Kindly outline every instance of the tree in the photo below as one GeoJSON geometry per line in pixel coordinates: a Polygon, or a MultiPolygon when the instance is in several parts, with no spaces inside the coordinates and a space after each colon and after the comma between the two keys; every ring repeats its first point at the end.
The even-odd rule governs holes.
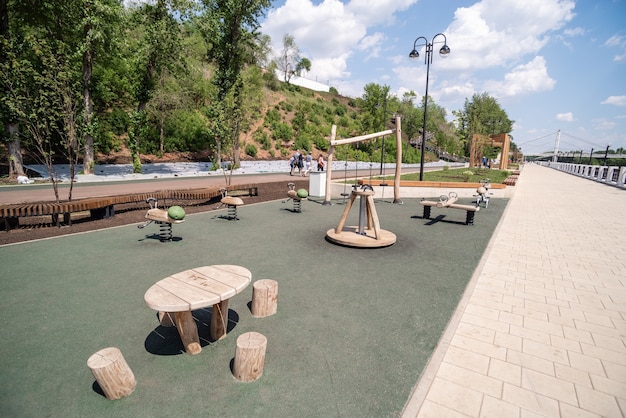
{"type": "Polygon", "coordinates": [[[179,86],[173,78],[169,76],[168,71],[163,71],[160,75],[159,82],[153,98],[149,103],[147,109],[148,115],[158,120],[159,136],[159,154],[164,154],[165,130],[165,121],[172,111],[180,107],[181,103],[181,95],[177,94],[177,90],[179,86]]]}
{"type": "Polygon", "coordinates": [[[82,71],[83,93],[84,122],[85,128],[83,160],[83,170],[85,174],[91,174],[94,161],[93,117],[92,78],[94,61],[99,54],[103,54],[112,49],[113,38],[120,22],[121,7],[118,0],[82,0],[82,19],[81,23],[83,40],[81,47],[82,51],[82,71]]]}
{"type": "Polygon", "coordinates": [[[289,83],[291,78],[295,75],[300,76],[304,70],[310,71],[311,67],[311,63],[309,59],[301,57],[299,47],[296,45],[294,37],[286,33],[283,38],[283,49],[280,54],[275,60],[278,69],[283,75],[284,82],[289,83]]]}
{"type": "Polygon", "coordinates": [[[311,64],[310,60],[305,57],[304,57],[300,59],[296,65],[295,71],[295,75],[299,76],[303,76],[302,75],[304,71],[309,72],[311,68],[311,64]]]}
{"type": "Polygon", "coordinates": [[[221,152],[225,149],[232,150],[233,162],[235,166],[239,166],[239,136],[241,124],[245,116],[244,107],[244,86],[241,74],[246,64],[252,63],[254,56],[250,52],[255,50],[255,41],[258,40],[257,31],[260,25],[258,20],[271,5],[271,0],[202,0],[206,8],[204,25],[207,44],[211,46],[207,52],[208,57],[217,67],[213,79],[216,89],[216,97],[210,107],[211,116],[226,126],[213,125],[212,131],[218,145],[218,164],[221,160],[221,152]]]}
{"type": "Polygon", "coordinates": [[[453,113],[457,119],[456,122],[457,129],[461,137],[465,142],[466,152],[474,134],[479,134],[488,136],[498,134],[511,132],[514,121],[510,120],[506,112],[500,106],[497,100],[485,92],[481,94],[474,94],[471,101],[466,99],[462,110],[453,113]]]}
{"type": "Polygon", "coordinates": [[[7,60],[2,66],[2,72],[5,76],[2,81],[8,94],[4,98],[4,103],[19,119],[25,131],[24,135],[27,143],[35,149],[35,157],[46,166],[51,180],[56,200],[59,201],[58,183],[59,179],[53,166],[58,152],[70,163],[71,179],[68,200],[72,199],[72,189],[79,147],[79,123],[77,119],[80,97],[75,93],[79,91],[76,74],[69,69],[66,61],[69,54],[66,44],[43,38],[39,38],[31,34],[25,37],[23,44],[14,44],[14,48],[6,54],[7,60]]]}
{"type": "MultiPolygon", "coordinates": [[[[0,100],[0,122],[4,127],[4,131],[2,134],[3,139],[7,144],[9,169],[9,178],[14,179],[25,174],[22,160],[20,136],[18,135],[19,129],[19,123],[16,115],[10,111],[4,100],[0,100]]],[[[9,28],[9,10],[7,0],[0,0],[0,63],[7,63],[8,59],[7,54],[11,44],[9,28]]],[[[8,93],[3,82],[1,92],[3,97],[7,97],[8,93]]]]}
{"type": "Polygon", "coordinates": [[[57,184],[58,178],[52,165],[59,154],[70,164],[70,185],[68,197],[71,201],[75,171],[81,139],[81,123],[79,115],[82,111],[79,82],[80,78],[77,48],[78,38],[74,23],[80,11],[79,0],[60,2],[26,0],[7,3],[13,16],[8,23],[8,30],[11,35],[3,38],[3,54],[5,59],[1,63],[0,79],[5,95],[1,98],[9,115],[16,118],[24,131],[19,133],[21,140],[34,149],[36,158],[48,168],[56,199],[59,200],[57,184]]]}
{"type": "Polygon", "coordinates": [[[181,45],[179,20],[173,15],[178,12],[180,20],[192,7],[192,3],[187,0],[157,0],[156,3],[144,3],[139,8],[132,11],[131,21],[141,26],[142,37],[134,47],[135,89],[134,93],[137,104],[136,114],[131,115],[134,124],[131,128],[133,134],[129,136],[129,146],[131,150],[133,161],[133,169],[136,173],[141,171],[141,162],[139,158],[140,142],[145,135],[146,129],[144,125],[147,121],[146,108],[148,103],[154,96],[155,90],[163,72],[167,70],[174,73],[184,60],[180,57],[181,45]]]}
{"type": "Polygon", "coordinates": [[[376,132],[384,129],[387,118],[387,104],[390,97],[390,87],[386,85],[382,86],[375,83],[369,83],[364,86],[364,93],[358,101],[358,104],[361,110],[360,118],[361,122],[361,127],[364,132],[376,132]]]}
{"type": "Polygon", "coordinates": [[[263,34],[259,34],[255,39],[255,46],[251,52],[255,63],[261,68],[266,68],[269,64],[269,59],[272,51],[271,46],[271,39],[269,35],[263,34]]]}

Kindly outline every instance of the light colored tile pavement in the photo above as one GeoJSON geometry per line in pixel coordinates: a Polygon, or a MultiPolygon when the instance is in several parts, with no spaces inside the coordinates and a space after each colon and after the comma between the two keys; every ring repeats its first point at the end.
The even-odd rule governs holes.
{"type": "Polygon", "coordinates": [[[626,415],[626,191],[544,167],[530,164],[524,168],[515,192],[448,328],[403,411],[403,417],[523,417],[538,416],[561,417],[622,417],[626,415]]]}

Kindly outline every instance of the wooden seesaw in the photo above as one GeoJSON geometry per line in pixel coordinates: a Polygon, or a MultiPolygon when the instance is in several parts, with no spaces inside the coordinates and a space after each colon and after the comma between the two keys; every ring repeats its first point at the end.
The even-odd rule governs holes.
{"type": "Polygon", "coordinates": [[[458,196],[456,192],[451,192],[447,195],[441,195],[438,201],[432,201],[423,199],[419,203],[424,207],[423,214],[423,219],[430,219],[431,213],[431,207],[444,208],[457,209],[466,211],[466,225],[473,225],[475,212],[479,211],[480,207],[471,205],[457,204],[458,196]]]}
{"type": "Polygon", "coordinates": [[[373,199],[374,191],[370,185],[363,185],[361,190],[353,190],[349,201],[348,201],[337,228],[329,229],[326,236],[329,241],[341,245],[363,248],[377,248],[391,245],[396,242],[396,235],[392,232],[381,229],[373,199]],[[344,226],[350,210],[357,196],[360,198],[359,226],[344,226]],[[367,221],[367,228],[365,224],[367,221]]]}

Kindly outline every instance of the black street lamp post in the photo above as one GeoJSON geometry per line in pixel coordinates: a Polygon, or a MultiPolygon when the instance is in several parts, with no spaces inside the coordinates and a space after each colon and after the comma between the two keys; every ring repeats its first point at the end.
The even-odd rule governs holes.
{"type": "Polygon", "coordinates": [[[426,80],[426,86],[424,100],[424,115],[421,146],[420,167],[420,173],[419,180],[423,181],[424,161],[426,134],[427,110],[428,97],[429,75],[429,69],[432,59],[433,46],[438,37],[443,37],[443,46],[440,48],[439,53],[441,57],[445,57],[450,53],[450,49],[447,45],[445,34],[439,33],[433,37],[430,43],[428,41],[426,37],[420,36],[415,40],[413,49],[409,55],[410,60],[419,58],[419,53],[417,50],[418,47],[425,46],[425,63],[427,67],[426,80]],[[418,44],[419,40],[423,40],[423,43],[418,44]]]}

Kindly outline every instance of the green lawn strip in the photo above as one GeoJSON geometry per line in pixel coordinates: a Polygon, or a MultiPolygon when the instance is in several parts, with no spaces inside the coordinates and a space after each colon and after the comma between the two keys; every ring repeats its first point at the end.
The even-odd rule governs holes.
{"type": "MultiPolygon", "coordinates": [[[[504,180],[511,175],[511,171],[505,170],[499,170],[483,168],[459,168],[455,169],[444,169],[429,171],[424,171],[423,176],[423,181],[454,182],[471,182],[478,183],[481,179],[489,178],[492,184],[496,184],[503,183],[504,180]]],[[[401,181],[419,181],[419,171],[401,175],[401,181]]],[[[383,179],[393,181],[395,176],[371,176],[373,180],[383,179]]],[[[352,179],[345,182],[351,184],[356,183],[356,180],[352,179]]]]}

